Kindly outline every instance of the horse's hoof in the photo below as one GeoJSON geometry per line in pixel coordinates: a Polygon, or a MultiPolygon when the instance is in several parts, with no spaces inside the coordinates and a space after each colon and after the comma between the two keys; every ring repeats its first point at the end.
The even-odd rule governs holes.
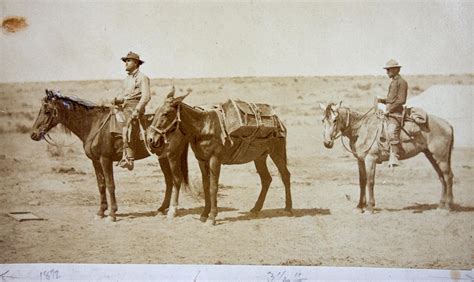
{"type": "Polygon", "coordinates": [[[206,223],[206,220],[207,222],[208,217],[202,216],[200,216],[200,220],[202,223],[206,223]]]}
{"type": "Polygon", "coordinates": [[[208,226],[215,226],[216,224],[216,219],[209,219],[205,224],[208,226]]]}
{"type": "Polygon", "coordinates": [[[450,210],[449,209],[441,208],[437,208],[437,213],[443,216],[449,215],[450,214],[450,210]]]}
{"type": "Polygon", "coordinates": [[[364,215],[371,215],[375,214],[375,211],[373,210],[368,210],[370,209],[366,210],[365,209],[364,215]]]}
{"type": "Polygon", "coordinates": [[[116,221],[116,217],[114,216],[109,216],[106,218],[107,222],[115,223],[116,221]]]}
{"type": "Polygon", "coordinates": [[[166,215],[167,213],[166,214],[166,209],[159,208],[157,211],[157,214],[166,215]]]}
{"type": "Polygon", "coordinates": [[[177,208],[175,207],[170,207],[168,210],[167,215],[168,219],[171,219],[177,216],[177,208]]]}
{"type": "Polygon", "coordinates": [[[364,209],[357,207],[353,209],[353,213],[358,214],[364,213],[364,209]]]}
{"type": "Polygon", "coordinates": [[[251,216],[257,217],[259,214],[260,210],[255,208],[252,208],[249,212],[251,216]]]}
{"type": "Polygon", "coordinates": [[[255,214],[257,214],[261,211],[261,207],[260,209],[255,207],[253,208],[248,212],[255,214]]]}
{"type": "Polygon", "coordinates": [[[176,215],[177,214],[168,212],[166,216],[169,221],[171,221],[175,219],[176,215]]]}
{"type": "Polygon", "coordinates": [[[285,208],[284,211],[285,214],[290,216],[293,215],[293,212],[291,208],[285,208]]]}

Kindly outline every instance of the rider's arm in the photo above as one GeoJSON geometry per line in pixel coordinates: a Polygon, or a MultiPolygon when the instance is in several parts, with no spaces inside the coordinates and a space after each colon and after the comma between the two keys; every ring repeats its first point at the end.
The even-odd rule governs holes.
{"type": "Polygon", "coordinates": [[[390,90],[388,94],[386,99],[384,99],[384,103],[387,104],[393,104],[396,100],[398,95],[399,85],[399,81],[397,80],[393,80],[390,86],[390,90]]]}
{"type": "Polygon", "coordinates": [[[150,101],[151,97],[150,88],[150,81],[148,77],[147,76],[143,76],[141,79],[140,83],[141,97],[137,106],[136,105],[136,110],[140,112],[145,110],[145,108],[146,104],[150,101]]]}

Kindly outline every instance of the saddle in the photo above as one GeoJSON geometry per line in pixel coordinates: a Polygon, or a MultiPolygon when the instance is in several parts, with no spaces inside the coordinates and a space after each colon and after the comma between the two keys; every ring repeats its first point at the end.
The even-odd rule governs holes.
{"type": "MultiPolygon", "coordinates": [[[[142,125],[145,131],[152,122],[154,115],[152,114],[147,114],[139,117],[139,120],[132,120],[131,127],[129,134],[129,139],[131,143],[137,140],[143,140],[143,136],[141,136],[140,131],[140,125],[142,125]]],[[[109,125],[111,134],[118,139],[118,138],[122,139],[122,131],[125,124],[125,118],[122,112],[118,110],[114,107],[111,107],[110,114],[110,120],[109,125]]]]}
{"type": "Polygon", "coordinates": [[[406,142],[410,141],[423,130],[427,128],[428,115],[423,109],[415,107],[409,108],[404,107],[401,115],[393,113],[386,115],[381,112],[377,112],[376,114],[382,121],[380,124],[378,142],[381,147],[388,147],[387,121],[389,117],[395,118],[401,122],[401,127],[400,142],[406,142]]]}

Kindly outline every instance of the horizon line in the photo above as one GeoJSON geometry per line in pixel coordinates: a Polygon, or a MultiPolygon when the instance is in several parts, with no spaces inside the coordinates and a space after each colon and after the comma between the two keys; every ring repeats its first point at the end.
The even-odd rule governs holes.
{"type": "MultiPolygon", "coordinates": [[[[364,77],[368,76],[375,77],[386,76],[386,74],[357,74],[355,75],[351,74],[346,74],[342,75],[274,75],[252,76],[224,76],[220,77],[216,76],[185,77],[162,77],[150,78],[150,80],[185,80],[208,79],[231,79],[240,78],[244,79],[255,78],[296,78],[337,77],[364,77]]],[[[125,78],[108,78],[104,79],[79,79],[57,80],[38,80],[10,81],[0,81],[0,84],[8,84],[31,83],[57,83],[78,82],[101,81],[121,81],[125,78]]],[[[464,73],[455,73],[443,74],[439,73],[427,74],[402,74],[402,76],[462,76],[466,75],[470,76],[474,76],[474,72],[468,72],[464,73]]]]}

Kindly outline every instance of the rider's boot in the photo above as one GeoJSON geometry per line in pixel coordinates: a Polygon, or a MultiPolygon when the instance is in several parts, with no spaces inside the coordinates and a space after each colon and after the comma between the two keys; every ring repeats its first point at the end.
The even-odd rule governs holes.
{"type": "Polygon", "coordinates": [[[389,168],[393,168],[396,167],[400,165],[399,160],[399,149],[398,144],[390,144],[390,149],[389,162],[388,164],[389,168]]]}
{"type": "Polygon", "coordinates": [[[123,148],[123,153],[122,158],[118,163],[117,165],[123,168],[127,168],[129,170],[133,170],[134,166],[134,163],[133,150],[130,150],[132,149],[127,146],[129,145],[125,143],[124,147],[123,148]]]}

